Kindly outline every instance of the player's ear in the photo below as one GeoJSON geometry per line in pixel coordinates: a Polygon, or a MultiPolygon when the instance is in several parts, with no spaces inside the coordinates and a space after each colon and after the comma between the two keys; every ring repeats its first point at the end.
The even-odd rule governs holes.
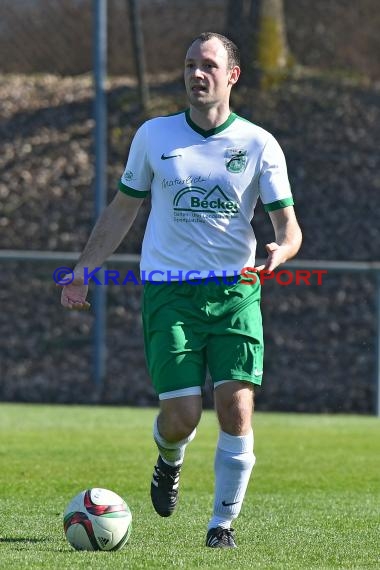
{"type": "Polygon", "coordinates": [[[232,85],[236,84],[240,76],[241,71],[240,67],[236,65],[230,70],[229,75],[230,75],[229,79],[229,83],[232,85]]]}

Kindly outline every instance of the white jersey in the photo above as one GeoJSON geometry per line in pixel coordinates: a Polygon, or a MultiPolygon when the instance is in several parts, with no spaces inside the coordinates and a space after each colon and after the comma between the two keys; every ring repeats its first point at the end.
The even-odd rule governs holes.
{"type": "Polygon", "coordinates": [[[175,115],[148,120],[138,129],[132,143],[127,164],[119,185],[120,190],[129,195],[141,198],[151,193],[152,205],[142,246],[141,265],[142,274],[147,280],[158,281],[182,280],[187,276],[200,277],[236,275],[245,267],[255,267],[256,239],[250,222],[259,196],[267,212],[293,204],[284,155],[278,143],[270,133],[233,113],[223,125],[205,132],[193,122],[188,110],[175,115]]]}

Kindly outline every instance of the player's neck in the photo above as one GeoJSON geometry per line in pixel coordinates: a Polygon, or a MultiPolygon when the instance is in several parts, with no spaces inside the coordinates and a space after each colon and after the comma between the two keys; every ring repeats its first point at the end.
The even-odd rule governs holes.
{"type": "Polygon", "coordinates": [[[199,127],[204,130],[210,130],[216,128],[220,126],[226,122],[231,112],[228,104],[220,108],[200,109],[190,105],[190,117],[193,122],[199,127]]]}

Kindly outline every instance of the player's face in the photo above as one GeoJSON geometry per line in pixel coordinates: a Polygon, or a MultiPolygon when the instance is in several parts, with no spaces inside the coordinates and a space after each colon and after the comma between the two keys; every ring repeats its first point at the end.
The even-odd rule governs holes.
{"type": "Polygon", "coordinates": [[[186,90],[190,103],[197,108],[210,108],[219,104],[228,102],[232,85],[237,81],[241,69],[237,66],[229,69],[227,52],[223,45],[218,38],[212,38],[205,42],[195,41],[190,47],[186,55],[184,77],[186,90]]]}

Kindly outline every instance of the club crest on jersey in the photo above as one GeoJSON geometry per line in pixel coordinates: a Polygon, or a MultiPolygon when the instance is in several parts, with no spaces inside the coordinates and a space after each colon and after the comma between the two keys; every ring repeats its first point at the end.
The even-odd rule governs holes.
{"type": "Polygon", "coordinates": [[[227,148],[225,151],[224,157],[226,169],[231,173],[241,173],[245,171],[247,164],[248,155],[247,157],[247,151],[243,149],[231,148],[227,148]]]}

